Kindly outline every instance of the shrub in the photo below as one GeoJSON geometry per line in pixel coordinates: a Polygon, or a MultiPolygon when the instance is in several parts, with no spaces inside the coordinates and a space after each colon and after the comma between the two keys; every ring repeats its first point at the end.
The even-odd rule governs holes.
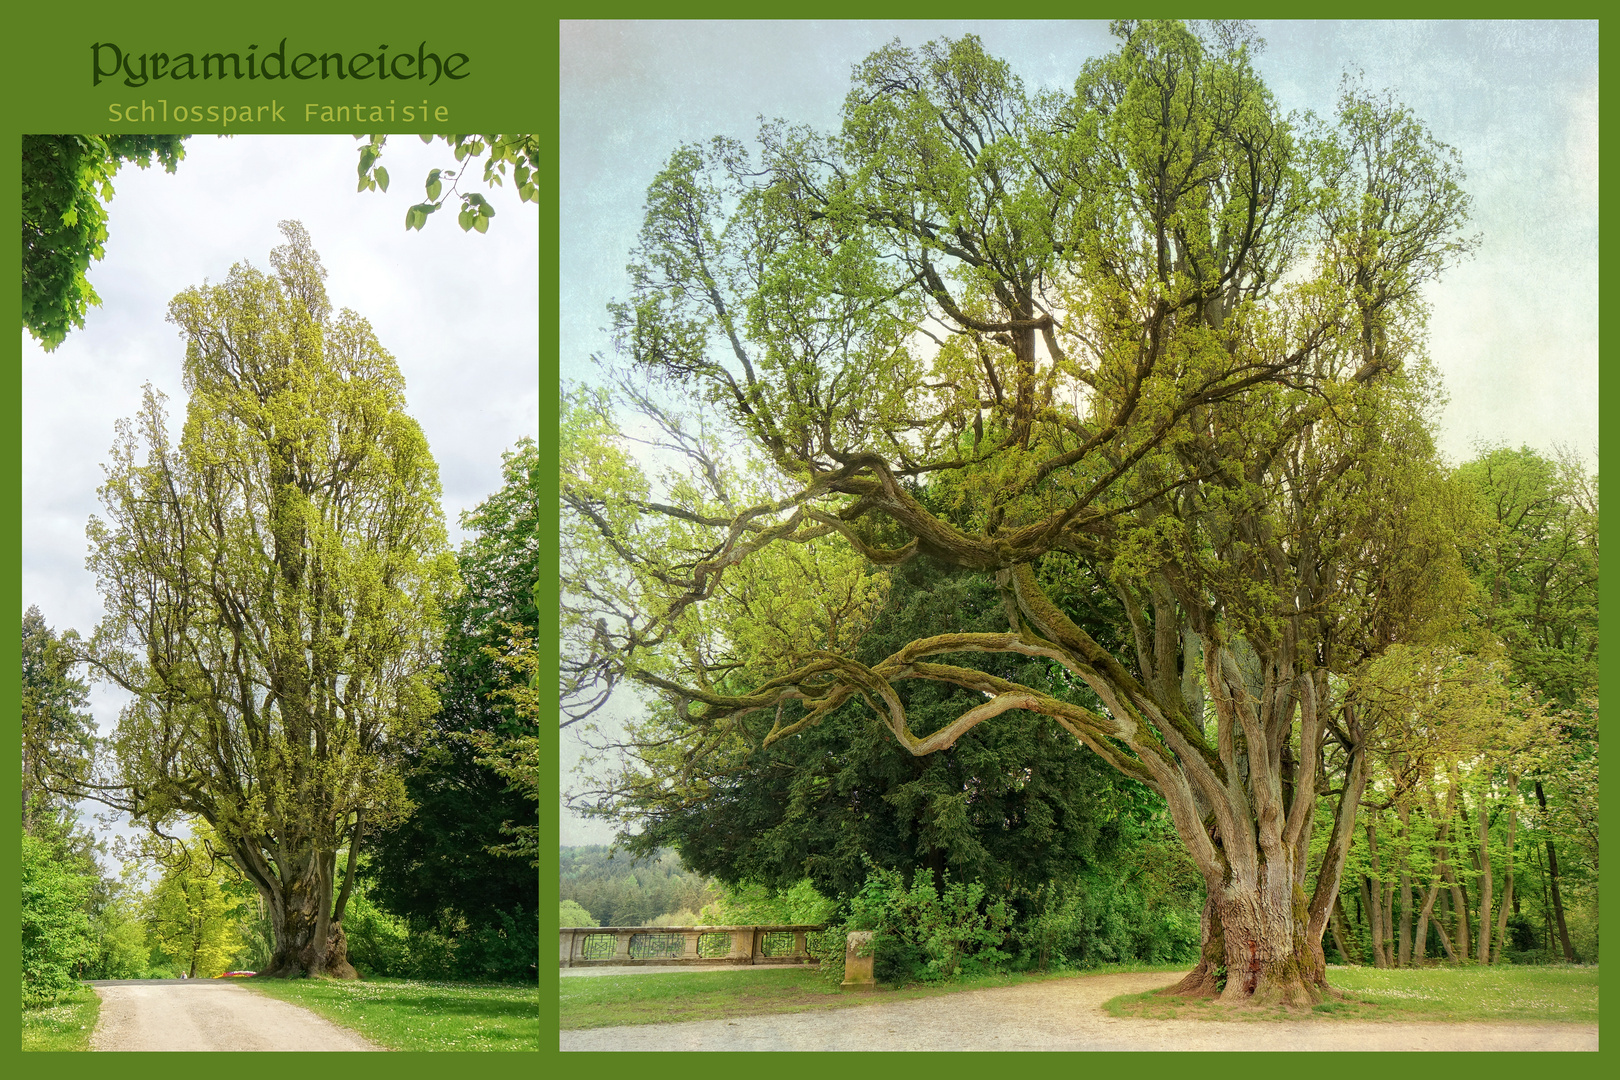
{"type": "Polygon", "coordinates": [[[838,904],[817,891],[812,882],[807,877],[784,891],[775,891],[754,882],[744,882],[733,886],[719,885],[720,896],[700,910],[697,925],[820,924],[830,923],[837,916],[838,904]]]}
{"type": "Polygon", "coordinates": [[[362,890],[357,890],[350,898],[343,920],[350,961],[363,975],[431,980],[466,980],[484,982],[532,982],[538,979],[539,927],[533,918],[518,910],[496,913],[497,922],[474,926],[459,925],[453,934],[395,916],[375,906],[362,890]]]}
{"type": "Polygon", "coordinates": [[[93,954],[80,972],[81,977],[87,979],[128,979],[145,977],[150,955],[144,927],[137,917],[132,905],[117,897],[91,916],[91,938],[94,945],[93,954]]]}
{"type": "Polygon", "coordinates": [[[1024,895],[1025,914],[1018,921],[1015,934],[1022,966],[1036,968],[1080,968],[1131,961],[1161,962],[1196,958],[1201,935],[1198,910],[1164,897],[1148,894],[1135,883],[1097,874],[1085,874],[1068,881],[1048,883],[1024,895]]]}
{"type": "Polygon", "coordinates": [[[75,969],[91,960],[97,953],[86,908],[90,890],[90,879],[59,862],[50,845],[22,831],[22,865],[21,972],[22,994],[25,1003],[53,1002],[76,987],[75,969]]]}
{"type": "Polygon", "coordinates": [[[874,976],[884,982],[939,981],[1005,968],[1012,955],[1001,948],[1007,941],[1013,910],[1001,899],[987,901],[982,882],[952,882],[946,874],[943,889],[936,889],[932,881],[920,873],[908,889],[899,872],[870,866],[868,880],[852,901],[843,930],[874,930],[874,976]]]}
{"type": "Polygon", "coordinates": [[[383,911],[371,903],[363,891],[356,890],[350,897],[344,912],[343,924],[350,963],[364,975],[406,977],[409,971],[410,935],[404,920],[383,911]]]}
{"type": "Polygon", "coordinates": [[[539,944],[537,923],[519,910],[497,912],[498,924],[487,924],[471,929],[457,937],[455,953],[455,966],[459,978],[480,982],[536,982],[539,944]]]}

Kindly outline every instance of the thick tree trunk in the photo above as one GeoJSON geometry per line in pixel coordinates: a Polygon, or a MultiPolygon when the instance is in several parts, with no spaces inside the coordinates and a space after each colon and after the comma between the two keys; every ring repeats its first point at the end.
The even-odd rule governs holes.
{"type": "Polygon", "coordinates": [[[1227,887],[1218,907],[1224,937],[1227,977],[1221,1000],[1230,1003],[1308,1005],[1322,1000],[1326,988],[1306,935],[1308,905],[1302,889],[1292,889],[1292,896],[1278,897],[1273,889],[1227,887]]]}
{"type": "Polygon", "coordinates": [[[1306,930],[1308,906],[1302,890],[1295,889],[1279,903],[1273,889],[1228,885],[1206,899],[1204,914],[1205,929],[1199,964],[1167,993],[1193,997],[1219,997],[1228,1004],[1273,1004],[1306,1005],[1321,1001],[1327,994],[1316,957],[1321,949],[1312,950],[1306,930]]]}
{"type": "MultiPolygon", "coordinates": [[[[1545,843],[1552,904],[1562,948],[1566,963],[1574,963],[1574,956],[1567,928],[1561,897],[1559,881],[1559,872],[1553,840],[1549,837],[1545,843]]],[[[1547,806],[1547,801],[1539,778],[1535,783],[1535,791],[1540,809],[1545,813],[1547,806]]]]}
{"type": "Polygon", "coordinates": [[[358,979],[358,974],[348,961],[346,939],[341,922],[315,919],[309,911],[301,910],[281,926],[275,934],[276,947],[267,970],[258,974],[279,978],[326,977],[342,979],[358,979]],[[324,941],[317,937],[317,929],[324,929],[324,941]]]}
{"type": "Polygon", "coordinates": [[[1214,997],[1220,992],[1222,980],[1225,976],[1225,949],[1223,927],[1218,913],[1217,890],[1206,888],[1206,898],[1201,916],[1201,948],[1199,961],[1191,971],[1168,991],[1172,994],[1193,997],[1214,997]]]}
{"type": "Polygon", "coordinates": [[[259,889],[270,917],[275,947],[267,968],[258,974],[279,978],[324,977],[355,980],[359,976],[348,960],[341,908],[333,915],[336,851],[313,854],[279,864],[283,873],[272,869],[252,846],[232,846],[233,858],[259,889]],[[297,874],[284,872],[289,864],[299,867],[297,874]]]}

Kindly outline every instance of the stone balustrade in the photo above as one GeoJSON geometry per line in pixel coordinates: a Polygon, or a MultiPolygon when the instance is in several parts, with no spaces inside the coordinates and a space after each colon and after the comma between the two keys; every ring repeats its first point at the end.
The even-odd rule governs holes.
{"type": "Polygon", "coordinates": [[[826,930],[824,925],[757,925],[751,926],[651,927],[569,927],[560,929],[560,967],[621,965],[625,966],[703,964],[772,965],[809,964],[819,962],[809,953],[808,935],[826,930]]]}

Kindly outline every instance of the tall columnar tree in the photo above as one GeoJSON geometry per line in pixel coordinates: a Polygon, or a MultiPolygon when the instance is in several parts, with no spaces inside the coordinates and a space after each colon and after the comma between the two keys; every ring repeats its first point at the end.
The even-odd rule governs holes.
{"type": "Polygon", "coordinates": [[[437,706],[435,665],[444,603],[456,588],[456,567],[446,545],[436,466],[419,426],[404,411],[404,385],[394,361],[360,315],[330,309],[320,262],[302,225],[284,221],[285,244],[271,252],[272,274],[238,263],[221,284],[189,288],[174,299],[169,314],[185,340],[186,419],[178,441],[171,440],[163,394],[149,387],[135,423],[121,422],[100,495],[108,517],[90,521],[91,559],[106,611],[87,654],[97,671],[133,695],[112,738],[111,770],[91,790],[158,833],[183,816],[201,818],[264,900],[277,943],[268,974],[353,976],[340,923],[367,832],[394,823],[409,810],[400,775],[405,750],[419,741],[437,706]],[[338,851],[347,848],[347,866],[339,883],[338,851]]]}
{"type": "MultiPolygon", "coordinates": [[[[635,373],[708,409],[714,429],[669,424],[665,442],[698,466],[653,485],[618,447],[564,435],[565,536],[583,552],[564,562],[570,704],[590,703],[604,681],[628,677],[662,695],[643,738],[647,765],[682,783],[815,725],[849,700],[859,702],[913,755],[928,755],[1013,708],[1048,715],[1113,767],[1160,793],[1207,887],[1203,959],[1181,990],[1234,1000],[1315,1000],[1325,989],[1321,944],[1366,772],[1366,726],[1334,681],[1394,640],[1421,640],[1460,605],[1465,586],[1430,436],[1421,288],[1469,246],[1457,233],[1468,204],[1455,158],[1403,107],[1348,86],[1331,125],[1283,115],[1253,68],[1248,32],[1224,23],[1199,34],[1177,24],[1119,24],[1120,48],[1087,64],[1071,91],[1032,95],[974,39],[881,49],[857,67],[838,133],[766,123],[755,155],[730,140],[679,149],[651,186],[628,299],[613,310],[620,345],[635,373]],[[873,664],[856,657],[874,577],[922,555],[993,579],[1007,619],[1000,632],[921,635],[873,664]],[[935,731],[917,730],[895,685],[913,679],[965,687],[975,702],[935,731]],[[1089,705],[948,655],[1004,654],[1043,659],[1098,701],[1089,705]],[[1068,600],[1095,582],[1121,605],[1118,647],[1088,631],[1068,600]],[[1315,794],[1327,786],[1340,795],[1322,860],[1309,865],[1315,794]],[[764,626],[736,598],[784,592],[764,626]],[[743,439],[749,460],[728,472],[721,440],[743,439]],[[819,573],[815,590],[783,588],[819,573]]],[[[601,409],[576,397],[573,423],[612,429],[601,409]]]]}

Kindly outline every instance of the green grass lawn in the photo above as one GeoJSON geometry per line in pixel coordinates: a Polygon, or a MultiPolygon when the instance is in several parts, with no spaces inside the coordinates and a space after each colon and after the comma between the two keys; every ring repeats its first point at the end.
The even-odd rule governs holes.
{"type": "Polygon", "coordinates": [[[22,1007],[21,1049],[25,1051],[87,1051],[99,1016],[100,1000],[91,987],[84,986],[59,1004],[43,1007],[22,1007]]]}
{"type": "MultiPolygon", "coordinates": [[[[940,986],[879,987],[876,991],[850,994],[824,982],[814,969],[763,967],[734,972],[690,972],[560,978],[560,1029],[565,1030],[729,1018],[754,1015],[852,1007],[1065,977],[1074,973],[1032,973],[986,976],[940,986]]],[[[1112,965],[1085,974],[1151,971],[1185,971],[1184,965],[1112,965]]]]}
{"type": "Polygon", "coordinates": [[[539,1049],[539,995],[537,987],[505,984],[467,984],[378,978],[363,981],[317,980],[243,979],[236,981],[278,999],[299,1005],[392,1050],[425,1051],[535,1051],[539,1049]]]}
{"type": "MultiPolygon", "coordinates": [[[[1594,967],[1508,965],[1485,967],[1469,966],[1379,970],[1366,967],[1330,967],[1328,985],[1345,995],[1346,1000],[1323,1002],[1309,1011],[1320,1018],[1389,1021],[1564,1023],[1598,1023],[1598,969],[1594,967]]],[[[1113,998],[1103,1008],[1112,1016],[1164,1019],[1255,1020],[1300,1019],[1303,1011],[1280,1008],[1230,1009],[1216,1002],[1163,997],[1156,991],[1113,998]]]]}

